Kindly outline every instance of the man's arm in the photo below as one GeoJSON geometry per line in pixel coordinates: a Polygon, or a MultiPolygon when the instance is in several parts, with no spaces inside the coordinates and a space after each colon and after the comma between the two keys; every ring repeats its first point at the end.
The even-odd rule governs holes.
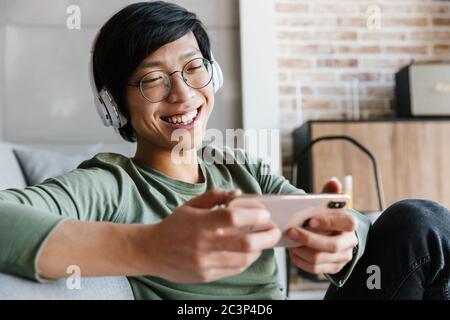
{"type": "MultiPolygon", "coordinates": [[[[62,223],[50,236],[46,242],[42,244],[42,251],[37,259],[37,270],[40,277],[49,279],[60,278],[68,276],[67,270],[68,266],[75,265],[80,268],[81,276],[97,276],[120,275],[134,276],[143,275],[156,275],[151,261],[144,258],[143,250],[138,249],[142,246],[142,240],[151,238],[151,234],[154,226],[138,224],[118,224],[106,222],[86,222],[69,220],[62,223]]],[[[148,243],[146,247],[146,254],[151,256],[152,244],[148,243]]]]}
{"type": "MultiPolygon", "coordinates": [[[[0,202],[0,272],[4,272],[22,277],[40,281],[47,279],[59,278],[71,275],[66,273],[68,266],[73,265],[79,266],[83,276],[107,275],[133,275],[153,272],[150,264],[146,263],[144,268],[138,249],[137,240],[145,232],[150,237],[152,226],[135,224],[131,225],[117,224],[106,222],[84,222],[44,212],[32,207],[14,203],[0,202]]],[[[151,244],[146,248],[151,251],[151,244]]]]}
{"type": "Polygon", "coordinates": [[[222,231],[252,226],[266,226],[270,219],[270,214],[259,208],[214,208],[218,205],[226,203],[233,191],[213,189],[190,200],[178,208],[162,222],[150,225],[138,224],[118,224],[106,222],[83,222],[46,214],[31,207],[14,204],[0,203],[0,214],[3,210],[0,228],[0,262],[0,270],[42,281],[67,276],[66,270],[69,266],[78,265],[82,276],[97,276],[124,275],[128,276],[149,275],[180,283],[195,283],[208,282],[241,273],[257,260],[264,249],[270,248],[278,242],[281,235],[277,228],[255,233],[230,233],[222,231]]]}
{"type": "Polygon", "coordinates": [[[37,271],[37,258],[42,249],[42,245],[65,221],[70,219],[84,221],[120,221],[121,215],[125,210],[121,204],[128,203],[126,199],[127,195],[119,190],[129,190],[129,188],[119,188],[117,181],[126,181],[119,171],[93,170],[76,170],[56,178],[49,179],[39,185],[22,189],[11,189],[0,191],[0,271],[11,274],[36,280],[41,280],[37,271]]]}
{"type": "Polygon", "coordinates": [[[66,276],[65,269],[70,265],[78,265],[83,276],[125,275],[129,276],[150,275],[181,283],[195,283],[208,282],[240,273],[251,265],[260,255],[262,250],[272,247],[279,239],[281,234],[276,227],[262,232],[244,234],[240,233],[232,234],[222,231],[251,226],[266,226],[270,219],[269,213],[258,208],[213,209],[216,205],[226,203],[228,197],[235,195],[233,191],[213,189],[199,196],[193,198],[178,208],[168,217],[161,222],[152,225],[132,224],[127,225],[110,223],[69,221],[63,223],[48,239],[38,260],[38,269],[41,276],[48,278],[58,278],[66,276]]]}
{"type": "Polygon", "coordinates": [[[347,265],[347,266],[338,273],[334,274],[330,274],[326,275],[329,280],[337,287],[342,287],[348,279],[357,263],[363,255],[365,251],[368,234],[371,227],[371,221],[366,217],[357,211],[352,209],[348,209],[347,213],[353,216],[358,222],[358,227],[356,231],[356,235],[358,239],[358,244],[354,251],[353,257],[351,261],[347,265]]]}
{"type": "Polygon", "coordinates": [[[67,219],[61,216],[47,213],[36,208],[16,203],[5,202],[0,200],[0,272],[6,273],[35,280],[39,280],[36,270],[36,258],[41,248],[41,243],[45,242],[54,230],[67,219]]]}

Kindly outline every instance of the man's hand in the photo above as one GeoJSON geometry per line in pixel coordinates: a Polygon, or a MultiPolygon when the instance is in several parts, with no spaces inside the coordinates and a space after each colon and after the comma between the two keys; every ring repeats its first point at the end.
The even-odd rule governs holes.
{"type": "Polygon", "coordinates": [[[215,189],[192,199],[176,209],[172,214],[156,225],[151,226],[148,239],[142,243],[143,256],[156,265],[158,271],[156,275],[165,279],[181,283],[192,283],[209,282],[221,278],[241,273],[258,259],[263,249],[271,248],[277,243],[281,236],[281,231],[275,226],[267,230],[253,233],[243,233],[238,230],[249,226],[267,226],[270,222],[270,212],[260,208],[216,208],[216,205],[224,204],[229,198],[235,196],[225,190],[215,189]]]}
{"type": "MultiPolygon", "coordinates": [[[[358,244],[358,241],[355,232],[357,228],[357,220],[351,216],[345,213],[345,210],[338,210],[333,214],[318,215],[310,219],[307,228],[291,228],[288,232],[288,237],[300,245],[289,249],[291,259],[297,267],[311,273],[318,274],[335,274],[342,270],[346,264],[352,260],[354,247],[358,244]]],[[[342,188],[341,184],[335,179],[331,179],[324,185],[322,193],[340,193],[342,188]]]]}

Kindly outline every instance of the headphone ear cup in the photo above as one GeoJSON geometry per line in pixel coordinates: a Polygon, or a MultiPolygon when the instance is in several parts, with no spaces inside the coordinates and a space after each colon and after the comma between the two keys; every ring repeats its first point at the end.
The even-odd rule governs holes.
{"type": "Polygon", "coordinates": [[[216,62],[214,62],[213,67],[213,77],[214,89],[215,93],[221,89],[223,85],[223,74],[220,65],[216,62]]]}
{"type": "Polygon", "coordinates": [[[104,112],[106,112],[104,119],[106,119],[108,126],[112,126],[113,128],[118,129],[122,127],[127,123],[127,119],[121,113],[117,105],[112,96],[106,88],[102,88],[99,93],[99,97],[104,108],[104,112]]]}
{"type": "Polygon", "coordinates": [[[96,100],[97,100],[95,104],[97,112],[100,117],[102,121],[103,125],[107,127],[112,126],[111,119],[108,112],[106,107],[103,104],[97,96],[95,99],[96,100]]]}
{"type": "Polygon", "coordinates": [[[214,59],[214,56],[211,51],[212,68],[213,76],[212,82],[213,81],[214,90],[215,94],[221,88],[222,88],[224,82],[223,73],[221,68],[218,62],[214,59]]]}

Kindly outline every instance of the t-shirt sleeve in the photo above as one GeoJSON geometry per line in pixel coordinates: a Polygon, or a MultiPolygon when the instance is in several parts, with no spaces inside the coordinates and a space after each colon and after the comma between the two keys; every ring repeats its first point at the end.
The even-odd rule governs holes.
{"type": "Polygon", "coordinates": [[[122,190],[124,186],[119,186],[118,179],[123,179],[120,174],[98,168],[90,168],[88,169],[77,169],[58,177],[48,179],[41,184],[23,189],[11,189],[0,191],[0,272],[8,273],[19,276],[42,281],[39,277],[36,264],[41,250],[51,233],[63,222],[69,219],[73,219],[85,221],[110,221],[119,222],[123,213],[122,207],[125,200],[122,190]]]}

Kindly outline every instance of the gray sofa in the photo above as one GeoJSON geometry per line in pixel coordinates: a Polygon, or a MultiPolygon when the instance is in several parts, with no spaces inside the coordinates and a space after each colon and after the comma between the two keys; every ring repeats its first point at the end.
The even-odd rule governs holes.
{"type": "MultiPolygon", "coordinates": [[[[81,278],[79,289],[68,289],[72,286],[67,285],[67,280],[63,279],[43,284],[0,273],[0,299],[122,299],[134,299],[132,291],[128,281],[126,277],[107,277],[81,278]]],[[[23,173],[26,172],[30,175],[33,171],[31,167],[24,168],[24,162],[19,162],[14,150],[18,150],[27,151],[25,147],[0,142],[0,190],[14,187],[17,188],[24,188],[31,177],[23,173]]],[[[37,167],[42,168],[42,163],[49,163],[58,159],[61,161],[68,160],[60,155],[56,155],[49,152],[35,151],[31,150],[28,157],[34,161],[37,167]],[[49,160],[44,158],[49,156],[49,160]]],[[[280,271],[280,282],[285,286],[286,273],[285,272],[285,259],[284,250],[276,250],[278,264],[280,271]]],[[[73,155],[69,157],[73,160],[73,155]]],[[[53,173],[57,172],[53,169],[53,173]]]]}
{"type": "MultiPolygon", "coordinates": [[[[0,299],[134,299],[130,285],[126,277],[107,277],[85,278],[81,278],[79,288],[71,289],[71,285],[68,286],[65,279],[43,284],[0,273],[0,299]]],[[[27,150],[23,147],[4,143],[0,143],[0,190],[14,187],[17,188],[25,188],[30,177],[25,176],[21,166],[13,150],[27,150]]],[[[40,152],[42,157],[44,153],[40,152]]],[[[0,215],[0,224],[1,222],[1,213],[0,215]]],[[[46,161],[42,159],[42,162],[46,161]]]]}

